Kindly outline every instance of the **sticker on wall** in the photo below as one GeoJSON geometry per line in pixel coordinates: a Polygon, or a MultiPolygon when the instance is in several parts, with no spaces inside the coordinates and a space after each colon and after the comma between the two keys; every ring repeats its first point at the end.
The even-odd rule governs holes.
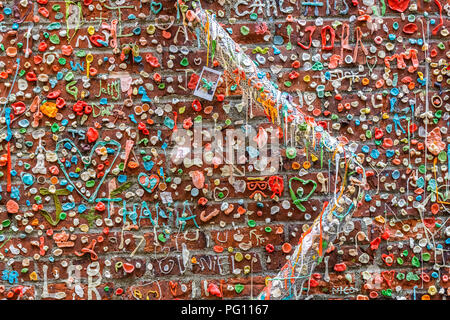
{"type": "Polygon", "coordinates": [[[203,67],[203,69],[198,82],[194,94],[196,96],[207,100],[212,101],[216,90],[218,85],[221,80],[222,73],[218,71],[211,69],[207,67],[203,67]]]}

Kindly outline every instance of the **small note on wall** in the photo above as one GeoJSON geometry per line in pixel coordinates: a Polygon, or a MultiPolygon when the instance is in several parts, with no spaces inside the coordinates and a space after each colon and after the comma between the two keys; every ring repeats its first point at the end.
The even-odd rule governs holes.
{"type": "Polygon", "coordinates": [[[217,87],[219,82],[221,78],[222,73],[218,71],[211,69],[207,67],[203,67],[201,75],[194,93],[195,96],[205,99],[212,102],[217,87]]]}

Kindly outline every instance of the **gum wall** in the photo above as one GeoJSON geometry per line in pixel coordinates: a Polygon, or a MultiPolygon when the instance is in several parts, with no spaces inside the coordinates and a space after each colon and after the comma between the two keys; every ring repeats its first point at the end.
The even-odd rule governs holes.
{"type": "Polygon", "coordinates": [[[448,135],[450,103],[450,3],[446,0],[176,0],[64,0],[0,0],[0,299],[141,299],[361,299],[443,300],[450,294],[449,278],[450,140],[448,135]],[[274,277],[293,266],[288,261],[307,261],[307,270],[279,280],[285,291],[272,286],[274,277]],[[228,50],[214,32],[221,27],[239,49],[228,50]],[[344,153],[327,150],[324,131],[336,138],[344,153]],[[256,72],[250,76],[238,58],[241,54],[249,57],[256,72]],[[313,230],[319,230],[308,251],[300,252],[313,230]],[[232,162],[220,157],[228,151],[237,155],[232,162]],[[282,93],[270,99],[270,90],[282,93]],[[295,113],[285,105],[295,105],[295,113]],[[269,153],[260,151],[273,145],[269,153]],[[310,140],[297,132],[306,132],[310,140]]]}

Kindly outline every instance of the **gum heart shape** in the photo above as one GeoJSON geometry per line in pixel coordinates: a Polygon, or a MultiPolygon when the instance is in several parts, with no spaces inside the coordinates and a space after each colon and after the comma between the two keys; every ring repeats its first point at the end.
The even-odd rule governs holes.
{"type": "Polygon", "coordinates": [[[300,211],[305,212],[306,210],[302,203],[308,200],[317,188],[317,183],[313,180],[305,180],[295,177],[294,177],[289,180],[289,191],[294,204],[300,211]],[[310,193],[305,196],[304,193],[304,189],[300,186],[295,192],[292,187],[292,180],[298,181],[302,183],[303,186],[308,184],[312,184],[313,186],[310,192],[310,193]]]}
{"type": "Polygon", "coordinates": [[[226,187],[224,188],[220,188],[216,187],[213,192],[214,198],[217,198],[217,194],[216,192],[224,194],[222,195],[224,196],[220,199],[222,200],[228,197],[229,193],[229,191],[226,187]],[[225,192],[226,190],[226,194],[225,192]]]}
{"type": "Polygon", "coordinates": [[[233,187],[234,187],[236,192],[239,193],[241,193],[245,191],[246,189],[246,184],[244,180],[237,180],[233,183],[233,187]]]}
{"type": "Polygon", "coordinates": [[[236,104],[234,105],[238,112],[242,112],[244,105],[243,103],[238,103],[240,104],[236,104]]]}
{"type": "Polygon", "coordinates": [[[235,287],[236,294],[237,293],[239,294],[240,293],[244,290],[244,286],[241,284],[237,284],[235,287]]]}
{"type": "Polygon", "coordinates": [[[227,105],[223,105],[223,110],[228,114],[230,112],[231,106],[230,104],[225,104],[227,105]]]}
{"type": "Polygon", "coordinates": [[[222,297],[222,294],[218,286],[212,283],[209,283],[207,291],[212,295],[219,297],[222,297]]]}
{"type": "Polygon", "coordinates": [[[114,140],[108,141],[99,141],[93,145],[91,151],[88,156],[83,156],[78,148],[71,139],[63,139],[56,144],[55,152],[57,155],[57,160],[60,167],[65,176],[68,181],[72,186],[84,199],[90,203],[94,202],[97,194],[101,186],[105,180],[110,170],[111,169],[120,153],[121,147],[120,143],[114,140]],[[69,146],[76,149],[76,153],[68,156],[72,159],[74,155],[77,154],[81,160],[85,167],[79,172],[80,175],[91,167],[92,157],[97,147],[102,146],[107,147],[107,149],[113,150],[115,155],[109,166],[104,168],[104,175],[98,183],[94,191],[88,199],[78,188],[75,184],[72,179],[67,172],[63,162],[61,160],[60,155],[58,152],[61,145],[69,146]],[[113,145],[117,148],[112,149],[113,145]]]}
{"type": "Polygon", "coordinates": [[[394,279],[396,271],[395,270],[392,270],[388,271],[384,271],[381,273],[383,278],[390,287],[391,285],[391,284],[394,279]]]}
{"type": "Polygon", "coordinates": [[[270,69],[272,72],[272,73],[277,74],[283,69],[283,66],[279,65],[272,65],[271,64],[270,69]]]}
{"type": "Polygon", "coordinates": [[[172,292],[173,291],[175,292],[178,286],[178,282],[175,282],[169,281],[169,285],[172,292]]]}
{"type": "Polygon", "coordinates": [[[393,262],[394,258],[393,254],[385,255],[387,254],[382,254],[382,256],[381,256],[383,261],[389,266],[391,266],[393,262]],[[391,262],[389,262],[389,260],[387,258],[389,257],[391,262]]]}
{"type": "Polygon", "coordinates": [[[307,104],[311,104],[315,101],[317,97],[315,93],[311,92],[306,92],[304,93],[304,97],[305,99],[307,104]]]}
{"type": "Polygon", "coordinates": [[[123,263],[123,268],[126,273],[132,273],[134,271],[135,267],[133,264],[127,263],[123,263]]]}
{"type": "Polygon", "coordinates": [[[160,177],[154,174],[153,174],[149,176],[145,173],[141,172],[138,177],[138,181],[139,185],[143,187],[147,192],[151,193],[155,190],[158,185],[160,181],[160,177]]]}
{"type": "Polygon", "coordinates": [[[156,2],[152,1],[151,4],[151,10],[154,14],[158,14],[162,9],[162,3],[158,2],[156,2]]]}

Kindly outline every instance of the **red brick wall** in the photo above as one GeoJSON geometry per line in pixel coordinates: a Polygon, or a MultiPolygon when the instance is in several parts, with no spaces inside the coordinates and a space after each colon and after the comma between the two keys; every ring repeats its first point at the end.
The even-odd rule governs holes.
{"type": "MultiPolygon", "coordinates": [[[[268,197],[256,201],[248,187],[251,177],[262,177],[266,183],[270,176],[260,174],[247,164],[236,166],[234,179],[247,185],[245,192],[238,193],[230,182],[228,165],[183,166],[172,163],[168,154],[175,144],[170,140],[174,130],[163,121],[170,117],[180,129],[186,119],[201,119],[204,128],[239,129],[246,123],[255,128],[275,128],[255,101],[250,118],[246,109],[238,110],[243,95],[231,70],[226,71],[212,101],[196,98],[188,85],[193,73],[200,75],[207,59],[207,47],[199,46],[191,28],[183,35],[183,18],[171,1],[80,1],[83,23],[77,27],[77,14],[66,36],[66,14],[79,6],[73,5],[68,12],[64,1],[17,2],[3,1],[2,39],[0,96],[11,99],[2,101],[1,166],[1,269],[0,298],[18,299],[247,299],[259,295],[267,278],[275,276],[290,255],[281,248],[288,243],[295,249],[298,239],[320,213],[323,202],[333,197],[335,176],[329,176],[329,164],[316,162],[301,178],[319,182],[316,190],[304,204],[305,213],[294,207],[287,183],[291,177],[300,176],[294,162],[302,165],[306,159],[305,149],[298,149],[296,159],[288,159],[282,150],[282,166],[276,174],[284,180],[283,195],[272,200],[269,188],[263,192],[268,197]],[[87,188],[93,197],[66,188],[64,172],[86,173],[93,186],[87,188]],[[114,38],[109,30],[114,19],[118,20],[116,49],[76,39],[82,35],[114,38]],[[145,191],[136,181],[141,172],[160,180],[152,192],[145,191]],[[206,180],[198,195],[192,195],[192,171],[201,171],[206,180]],[[56,145],[67,138],[78,151],[65,156],[56,145]],[[75,114],[77,101],[83,101],[94,110],[84,116],[75,114]],[[123,47],[132,42],[137,61],[133,61],[132,52],[120,58],[123,47]],[[93,56],[91,77],[86,80],[86,53],[93,56]],[[132,77],[130,88],[122,90],[116,79],[132,77]],[[111,152],[101,157],[103,143],[114,139],[118,144],[106,144],[111,152]],[[9,107],[12,114],[10,139],[5,113],[9,107]],[[127,140],[134,143],[124,168],[127,140]],[[146,203],[154,221],[141,216],[146,203]],[[109,212],[95,201],[108,205],[105,199],[114,199],[109,212]],[[78,164],[64,168],[73,155],[78,156],[78,164]],[[220,209],[224,201],[235,206],[231,212],[220,209]],[[179,223],[186,205],[187,220],[183,229],[179,223]],[[141,85],[152,102],[142,103],[141,85]],[[91,160],[89,168],[82,166],[80,154],[91,160]],[[84,71],[72,70],[71,64],[84,63],[84,71]],[[149,55],[156,57],[160,66],[154,67],[149,63],[149,55]],[[150,170],[143,166],[149,155],[154,164],[150,170]],[[191,103],[198,99],[203,110],[195,111],[191,103]],[[129,215],[135,207],[137,217],[123,216],[124,206],[129,215]],[[41,166],[37,155],[41,150],[46,156],[41,166]],[[320,174],[330,181],[322,189],[320,174]],[[28,56],[26,32],[31,29],[28,56]],[[57,56],[53,62],[47,60],[51,52],[57,56]],[[89,128],[94,134],[90,143],[87,137],[89,128]],[[201,196],[209,200],[203,205],[198,202],[201,196]],[[77,87],[77,98],[68,92],[77,87]],[[216,209],[219,213],[201,220],[216,209]],[[178,47],[177,53],[171,52],[171,45],[178,47]],[[135,107],[145,105],[143,114],[135,107]],[[149,133],[137,128],[139,122],[149,133]],[[226,199],[216,198],[221,191],[226,199]],[[284,210],[283,200],[291,205],[284,210]],[[60,28],[50,30],[59,21],[60,28]],[[225,93],[225,101],[216,98],[225,93]],[[163,199],[169,193],[173,201],[163,199]]],[[[327,8],[327,2],[307,12],[299,0],[233,1],[202,1],[203,8],[215,11],[219,21],[252,59],[262,56],[267,61],[259,67],[298,103],[298,92],[316,92],[312,82],[319,84],[328,70],[358,73],[353,83],[344,79],[335,91],[330,81],[324,81],[326,96],[305,104],[302,110],[327,124],[330,133],[356,142],[363,165],[374,174],[368,178],[368,195],[338,238],[305,285],[305,293],[316,299],[442,299],[448,295],[448,251],[449,239],[447,187],[448,183],[447,134],[449,101],[449,6],[442,9],[443,26],[432,32],[439,23],[439,9],[446,1],[393,1],[387,1],[384,15],[376,16],[367,1],[338,1],[327,8]],[[343,23],[350,25],[349,48],[343,56],[358,54],[355,62],[330,69],[329,56],[341,54],[343,23]],[[411,49],[417,50],[417,68],[405,57],[406,68],[397,66],[395,59],[386,67],[383,57],[404,53],[411,49]],[[441,155],[434,155],[424,138],[435,128],[441,128],[441,155]],[[322,50],[321,33],[323,26],[333,26],[336,36],[332,50],[322,50]],[[394,86],[402,92],[392,113],[389,97],[394,86]],[[307,26],[316,26],[309,51],[296,43],[308,44],[307,26]],[[355,49],[357,26],[362,32],[361,40],[368,53],[355,49]],[[435,190],[433,164],[435,160],[440,196],[427,199],[435,190]],[[394,2],[407,3],[403,14],[392,9],[394,2]],[[393,119],[396,113],[405,132],[396,132],[393,119]],[[418,27],[411,36],[403,31],[408,22],[418,27]],[[305,70],[317,61],[322,62],[323,70],[305,70]],[[424,39],[428,47],[410,43],[409,39],[424,39]],[[424,216],[420,216],[416,203],[425,203],[424,216]],[[409,100],[414,100],[416,110],[412,116],[409,100]],[[378,127],[384,134],[382,138],[374,138],[378,127]],[[385,78],[384,84],[376,88],[375,81],[385,78]],[[369,27],[380,20],[378,31],[369,27]],[[386,231],[390,236],[375,244],[386,231]],[[424,113],[427,107],[431,115],[427,121],[424,113]],[[300,61],[300,68],[294,68],[293,61],[300,61]],[[335,271],[342,263],[346,271],[335,271]],[[440,96],[442,106],[433,104],[440,96]],[[387,43],[394,45],[390,52],[386,48],[387,43]],[[284,44],[273,44],[281,37],[284,44]],[[299,76],[289,79],[294,70],[299,76]],[[373,150],[380,156],[374,161],[373,150]]],[[[210,56],[209,67],[224,72],[210,56]]],[[[82,179],[71,177],[75,184],[86,185],[82,179]]],[[[383,2],[374,0],[380,14],[383,2]]],[[[312,190],[306,184],[305,195],[312,190]]]]}

